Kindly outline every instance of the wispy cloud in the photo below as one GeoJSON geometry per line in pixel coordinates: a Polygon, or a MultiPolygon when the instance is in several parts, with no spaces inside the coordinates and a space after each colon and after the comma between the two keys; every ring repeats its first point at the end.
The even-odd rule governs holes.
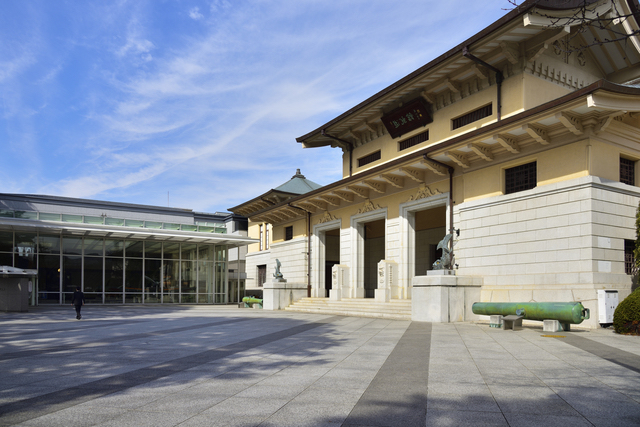
{"type": "MultiPolygon", "coordinates": [[[[302,150],[295,137],[307,133],[449,49],[503,14],[503,0],[445,2],[413,0],[398,3],[364,0],[346,0],[342,2],[278,0],[216,1],[186,7],[180,2],[122,2],[105,5],[74,0],[61,11],[42,0],[27,15],[46,20],[37,27],[47,29],[39,45],[33,43],[37,36],[25,37],[12,53],[0,46],[0,96],[3,103],[0,137],[15,145],[27,140],[38,169],[25,180],[18,180],[11,159],[0,160],[0,177],[5,178],[5,187],[28,193],[34,192],[164,205],[169,191],[172,205],[207,211],[225,210],[287,181],[298,167],[310,179],[322,184],[341,178],[341,151],[329,148],[302,150]],[[72,28],[58,29],[53,22],[69,22],[72,28]],[[452,28],[454,19],[466,24],[452,28]],[[38,92],[32,91],[32,82],[37,80],[38,92]]],[[[0,38],[5,39],[7,33],[0,17],[0,38]]],[[[9,8],[21,9],[19,2],[9,8]]]]}

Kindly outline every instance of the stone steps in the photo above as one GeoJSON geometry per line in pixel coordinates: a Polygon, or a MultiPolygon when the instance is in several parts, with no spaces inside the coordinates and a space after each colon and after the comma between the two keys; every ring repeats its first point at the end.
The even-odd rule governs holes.
{"type": "Polygon", "coordinates": [[[377,302],[373,299],[343,299],[339,301],[333,301],[328,298],[304,298],[285,308],[288,311],[302,312],[320,314],[327,314],[362,317],[369,317],[400,320],[411,320],[411,300],[392,300],[386,303],[377,302]]]}

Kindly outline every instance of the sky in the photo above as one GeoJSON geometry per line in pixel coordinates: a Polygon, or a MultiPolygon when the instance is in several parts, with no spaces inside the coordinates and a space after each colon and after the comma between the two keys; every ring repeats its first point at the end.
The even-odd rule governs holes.
{"type": "Polygon", "coordinates": [[[0,0],[0,192],[60,196],[191,209],[200,212],[221,212],[238,205],[288,181],[298,169],[310,180],[325,185],[342,178],[341,149],[328,147],[305,149],[295,139],[317,128],[459,44],[510,11],[509,0],[103,0],[0,0]]]}

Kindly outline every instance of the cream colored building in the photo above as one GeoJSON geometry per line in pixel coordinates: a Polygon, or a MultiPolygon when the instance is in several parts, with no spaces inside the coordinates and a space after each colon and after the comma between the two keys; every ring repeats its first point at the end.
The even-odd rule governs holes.
{"type": "MultiPolygon", "coordinates": [[[[592,313],[588,326],[597,326],[597,289],[617,289],[621,300],[632,290],[628,259],[635,236],[635,215],[640,197],[638,162],[640,155],[640,42],[635,34],[607,43],[618,35],[638,32],[638,2],[625,0],[591,2],[587,12],[613,18],[608,29],[578,25],[571,10],[562,9],[553,1],[528,1],[476,35],[329,122],[296,139],[305,148],[332,146],[343,151],[343,179],[328,185],[269,204],[254,199],[230,210],[250,218],[250,237],[255,237],[256,226],[269,227],[270,250],[261,261],[271,273],[278,258],[287,281],[310,287],[311,297],[327,298],[333,285],[333,300],[373,298],[385,279],[391,303],[411,299],[414,279],[424,275],[438,255],[436,245],[449,231],[460,230],[455,247],[456,275],[471,278],[478,287],[480,301],[581,301],[592,313]],[[336,276],[329,277],[332,265],[336,276]]],[[[251,275],[252,257],[257,252],[252,244],[247,257],[247,272],[251,275]]]]}

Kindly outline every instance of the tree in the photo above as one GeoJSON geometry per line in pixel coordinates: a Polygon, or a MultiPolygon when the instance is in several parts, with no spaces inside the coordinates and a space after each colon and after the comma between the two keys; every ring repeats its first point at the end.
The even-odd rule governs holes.
{"type": "Polygon", "coordinates": [[[529,21],[529,24],[553,28],[570,27],[576,27],[577,31],[571,31],[570,41],[575,39],[578,43],[566,43],[562,49],[568,53],[583,50],[593,46],[616,42],[632,42],[640,52],[640,6],[637,0],[529,0],[521,3],[516,0],[507,0],[516,10],[523,8],[530,9],[525,19],[529,21]],[[586,38],[581,35],[593,29],[600,30],[601,37],[586,38]]]}

